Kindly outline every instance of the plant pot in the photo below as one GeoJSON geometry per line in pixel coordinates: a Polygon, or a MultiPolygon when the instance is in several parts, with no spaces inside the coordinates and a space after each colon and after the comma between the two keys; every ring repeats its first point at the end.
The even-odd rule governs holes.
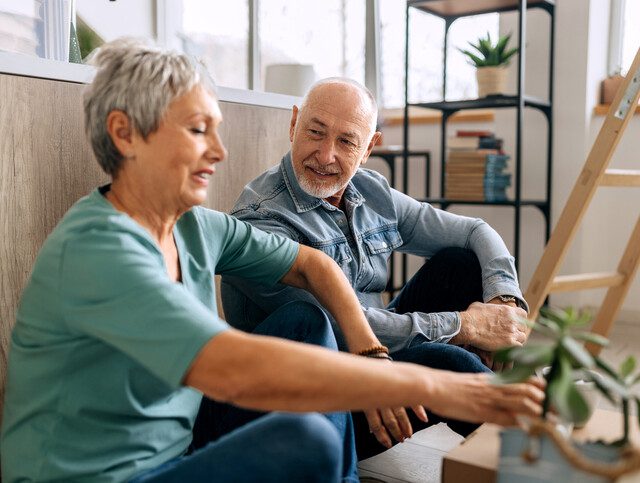
{"type": "Polygon", "coordinates": [[[503,66],[497,66],[495,67],[480,67],[476,69],[476,75],[478,87],[478,97],[480,98],[495,94],[502,94],[505,92],[507,77],[507,68],[503,66]]]}
{"type": "MultiPolygon", "coordinates": [[[[530,447],[530,435],[519,429],[505,429],[500,433],[501,445],[497,483],[541,483],[545,482],[605,483],[611,480],[600,476],[587,473],[574,467],[566,460],[552,440],[545,436],[538,438],[533,438],[533,442],[540,441],[535,451],[539,458],[531,464],[527,462],[521,457],[530,447]]],[[[586,458],[603,463],[612,463],[620,458],[620,449],[598,443],[573,443],[586,458]]]]}

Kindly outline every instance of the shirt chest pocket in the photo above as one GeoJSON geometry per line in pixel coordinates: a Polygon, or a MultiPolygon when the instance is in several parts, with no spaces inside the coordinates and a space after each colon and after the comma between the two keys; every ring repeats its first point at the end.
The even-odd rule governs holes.
{"type": "Polygon", "coordinates": [[[313,246],[322,251],[337,263],[343,271],[349,280],[353,283],[352,276],[353,271],[350,265],[353,259],[352,253],[346,241],[342,242],[338,242],[334,244],[321,246],[313,246]]]}
{"type": "Polygon", "coordinates": [[[358,285],[358,289],[363,292],[380,292],[385,289],[388,275],[387,262],[393,250],[402,245],[402,237],[395,226],[379,231],[366,234],[363,238],[363,242],[366,259],[358,285]]]}
{"type": "Polygon", "coordinates": [[[402,239],[396,227],[382,231],[368,234],[363,237],[363,242],[369,255],[377,255],[391,252],[393,250],[402,245],[402,239]]]}

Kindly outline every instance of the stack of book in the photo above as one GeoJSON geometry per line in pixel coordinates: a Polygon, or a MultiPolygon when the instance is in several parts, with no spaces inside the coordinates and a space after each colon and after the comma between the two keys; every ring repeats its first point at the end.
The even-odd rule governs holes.
{"type": "Polygon", "coordinates": [[[504,173],[509,157],[502,152],[502,139],[496,138],[491,131],[458,131],[455,137],[449,138],[448,145],[450,149],[446,166],[446,198],[450,199],[472,201],[503,201],[507,200],[506,191],[511,182],[511,174],[504,173]]]}

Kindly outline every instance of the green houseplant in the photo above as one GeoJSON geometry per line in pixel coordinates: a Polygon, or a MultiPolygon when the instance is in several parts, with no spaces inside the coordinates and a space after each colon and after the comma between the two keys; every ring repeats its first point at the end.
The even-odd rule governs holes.
{"type": "Polygon", "coordinates": [[[640,374],[634,374],[637,362],[631,357],[627,358],[617,371],[602,359],[591,355],[583,346],[583,341],[603,346],[609,342],[599,335],[588,332],[585,327],[591,318],[570,308],[565,310],[543,309],[537,322],[522,321],[546,340],[539,342],[532,342],[522,347],[506,348],[496,352],[496,360],[515,364],[512,369],[495,377],[497,383],[521,382],[547,368],[543,373],[546,383],[542,419],[531,423],[527,434],[520,430],[507,430],[502,433],[502,455],[499,482],[519,481],[519,483],[545,481],[552,472],[554,481],[568,481],[580,472],[580,481],[608,481],[621,475],[640,470],[640,450],[630,443],[629,435],[632,422],[631,405],[635,404],[640,415],[640,398],[633,393],[632,387],[640,381],[640,374]],[[561,435],[550,421],[556,415],[567,423],[582,423],[588,419],[592,410],[576,383],[576,378],[581,378],[593,384],[612,403],[620,405],[623,418],[622,438],[606,445],[603,441],[579,445],[574,444],[561,435]],[[530,465],[523,465],[521,455],[530,465]]]}
{"type": "Polygon", "coordinates": [[[461,52],[469,59],[470,63],[476,67],[476,74],[478,85],[478,97],[484,97],[493,94],[501,94],[504,92],[506,83],[506,68],[512,56],[518,52],[518,48],[507,48],[511,35],[507,34],[499,37],[496,43],[493,43],[489,32],[485,38],[479,38],[476,43],[468,42],[473,49],[473,51],[465,49],[457,49],[461,52]]]}

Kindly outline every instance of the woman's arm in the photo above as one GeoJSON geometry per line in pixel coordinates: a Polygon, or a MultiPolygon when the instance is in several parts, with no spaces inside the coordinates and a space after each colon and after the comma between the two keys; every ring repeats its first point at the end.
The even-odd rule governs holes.
{"type": "Polygon", "coordinates": [[[338,265],[328,256],[322,252],[304,245],[300,245],[298,255],[290,270],[280,281],[284,284],[307,290],[328,310],[339,325],[341,329],[350,352],[355,353],[380,344],[368,323],[361,306],[348,280],[338,265]]]}
{"type": "Polygon", "coordinates": [[[475,422],[488,421],[506,425],[515,424],[515,413],[539,415],[543,391],[531,383],[502,386],[491,384],[486,375],[472,374],[461,374],[424,368],[413,364],[379,361],[331,351],[310,345],[270,337],[253,335],[231,329],[212,338],[199,353],[184,379],[184,383],[197,389],[210,397],[248,408],[263,410],[308,411],[366,410],[384,406],[407,406],[424,405],[439,415],[475,422]]]}

